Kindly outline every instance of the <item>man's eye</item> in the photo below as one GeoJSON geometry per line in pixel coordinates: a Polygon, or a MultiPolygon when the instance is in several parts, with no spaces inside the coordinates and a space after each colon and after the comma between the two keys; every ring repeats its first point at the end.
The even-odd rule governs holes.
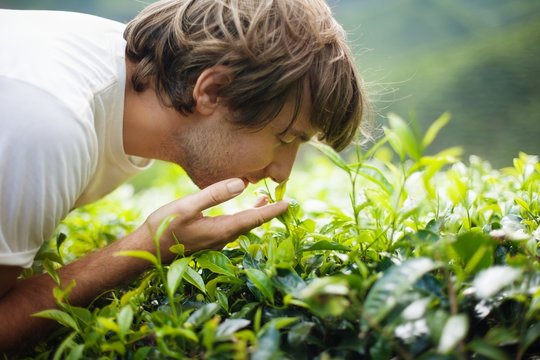
{"type": "Polygon", "coordinates": [[[279,141],[282,145],[287,145],[293,143],[295,139],[295,137],[281,137],[280,136],[279,141]]]}

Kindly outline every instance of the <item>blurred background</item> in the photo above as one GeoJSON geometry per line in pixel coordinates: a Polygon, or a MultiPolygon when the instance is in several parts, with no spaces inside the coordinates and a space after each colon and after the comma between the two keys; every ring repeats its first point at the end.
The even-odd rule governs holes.
{"type": "MultiPolygon", "coordinates": [[[[328,0],[338,20],[343,24],[356,55],[358,66],[366,84],[378,128],[385,124],[387,112],[394,112],[408,120],[414,115],[423,131],[446,110],[452,113],[452,119],[429,149],[430,153],[452,146],[462,146],[466,154],[475,154],[491,162],[494,167],[509,166],[520,150],[530,154],[540,154],[540,0],[328,0]]],[[[84,12],[127,22],[150,1],[124,0],[0,0],[0,8],[39,9],[57,9],[84,12]]]]}

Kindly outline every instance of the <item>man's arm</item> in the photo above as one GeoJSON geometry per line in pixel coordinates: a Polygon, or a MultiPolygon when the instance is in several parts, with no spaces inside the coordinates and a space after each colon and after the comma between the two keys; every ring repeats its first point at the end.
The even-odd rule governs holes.
{"type": "MultiPolygon", "coordinates": [[[[172,202],[159,209],[149,216],[147,222],[127,236],[58,270],[64,285],[75,279],[76,285],[71,291],[69,300],[72,305],[85,306],[101,293],[135,278],[151,266],[147,261],[132,257],[116,257],[115,252],[129,250],[143,250],[155,253],[155,247],[150,233],[149,226],[155,231],[161,220],[172,214],[178,215],[172,220],[166,233],[160,240],[161,255],[164,262],[171,262],[175,255],[168,250],[175,242],[173,234],[184,244],[186,252],[190,253],[205,249],[220,249],[228,242],[233,240],[238,236],[287,211],[287,203],[280,202],[242,211],[235,214],[212,217],[203,216],[201,211],[230,199],[242,192],[245,186],[241,179],[231,179],[214,184],[197,193],[172,202]]],[[[48,333],[56,324],[49,320],[29,316],[39,311],[56,307],[52,291],[56,284],[48,274],[18,281],[0,298],[0,316],[3,324],[0,328],[0,352],[16,348],[38,339],[48,333]]],[[[11,269],[0,268],[2,280],[8,271],[13,273],[5,278],[12,281],[18,274],[11,269]]]]}

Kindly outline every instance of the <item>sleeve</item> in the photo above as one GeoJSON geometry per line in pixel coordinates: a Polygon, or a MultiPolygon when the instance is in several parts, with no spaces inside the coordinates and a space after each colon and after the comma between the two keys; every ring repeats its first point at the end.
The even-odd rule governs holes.
{"type": "Polygon", "coordinates": [[[0,264],[26,267],[30,267],[36,254],[43,242],[51,236],[58,223],[67,215],[87,182],[93,167],[91,149],[93,142],[91,132],[66,105],[52,95],[37,87],[18,80],[0,76],[0,264]]]}

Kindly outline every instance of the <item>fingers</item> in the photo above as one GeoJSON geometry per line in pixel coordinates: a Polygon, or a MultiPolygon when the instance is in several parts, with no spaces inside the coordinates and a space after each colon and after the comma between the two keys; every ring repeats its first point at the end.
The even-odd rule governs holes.
{"type": "Polygon", "coordinates": [[[269,199],[267,195],[259,195],[256,199],[254,205],[252,205],[256,208],[258,208],[263,206],[269,203],[269,199]]]}
{"type": "Polygon", "coordinates": [[[288,207],[288,203],[284,201],[281,201],[263,206],[242,211],[232,215],[219,219],[225,223],[223,223],[221,229],[227,229],[230,234],[235,237],[252,229],[259,226],[268,221],[286,212],[288,207]]]}
{"type": "Polygon", "coordinates": [[[232,179],[224,180],[209,186],[197,193],[186,197],[182,199],[182,206],[193,214],[197,214],[204,210],[222,203],[233,198],[243,192],[245,188],[245,184],[241,179],[236,178],[232,179]]]}

